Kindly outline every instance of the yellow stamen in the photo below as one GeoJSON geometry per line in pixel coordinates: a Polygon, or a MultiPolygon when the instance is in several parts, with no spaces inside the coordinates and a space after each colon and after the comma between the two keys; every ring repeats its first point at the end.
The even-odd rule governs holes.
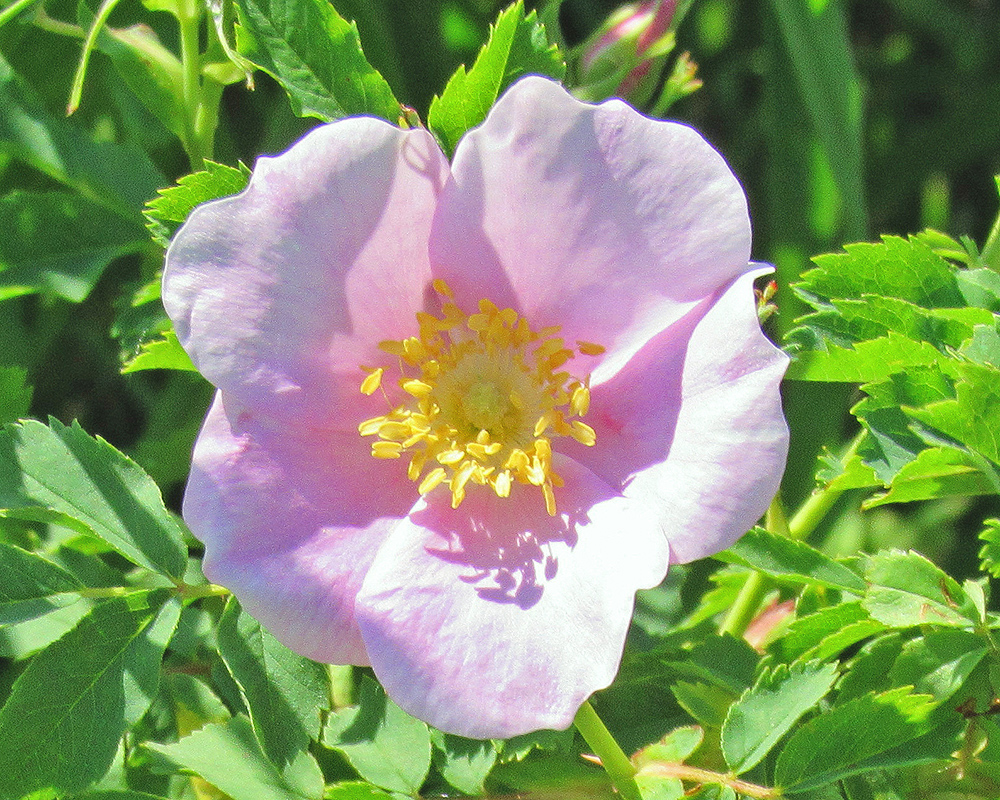
{"type": "Polygon", "coordinates": [[[384,373],[384,368],[377,368],[365,377],[361,385],[361,392],[366,395],[372,395],[380,387],[382,377],[384,373]]]}
{"type": "MultiPolygon", "coordinates": [[[[552,441],[564,436],[591,447],[597,439],[593,428],[578,419],[588,413],[590,402],[589,378],[578,379],[560,368],[577,354],[600,355],[605,349],[596,343],[577,341],[576,351],[566,346],[556,325],[536,330],[513,308],[500,308],[488,298],[481,298],[471,315],[457,305],[453,292],[443,280],[436,279],[432,287],[441,299],[441,313],[417,312],[418,336],[380,342],[380,350],[397,358],[401,374],[397,382],[404,395],[388,413],[360,422],[359,434],[378,437],[372,445],[372,456],[382,459],[399,458],[406,451],[410,457],[407,474],[423,495],[447,483],[453,508],[460,506],[471,484],[487,487],[499,497],[510,497],[514,483],[539,487],[548,514],[556,515],[555,489],[565,484],[554,468],[552,441]]],[[[360,390],[368,396],[382,387],[386,367],[368,368],[360,390]]]]}

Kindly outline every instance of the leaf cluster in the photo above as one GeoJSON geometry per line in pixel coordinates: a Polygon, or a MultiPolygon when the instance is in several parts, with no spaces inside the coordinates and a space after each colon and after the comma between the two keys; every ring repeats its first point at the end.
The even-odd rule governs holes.
{"type": "Polygon", "coordinates": [[[996,494],[1000,489],[1000,451],[996,437],[1000,415],[1000,274],[983,262],[971,242],[960,243],[940,233],[930,231],[905,239],[886,235],[881,242],[846,245],[844,252],[815,257],[815,268],[804,273],[794,290],[813,309],[785,339],[794,361],[788,376],[799,380],[859,383],[865,397],[851,409],[865,431],[856,453],[842,465],[830,459],[821,477],[841,489],[871,487],[881,489],[864,503],[864,507],[958,495],[996,494]]]}

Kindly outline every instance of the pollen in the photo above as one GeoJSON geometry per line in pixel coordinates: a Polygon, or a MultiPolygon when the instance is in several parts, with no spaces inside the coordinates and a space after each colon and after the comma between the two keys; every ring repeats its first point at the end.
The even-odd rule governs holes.
{"type": "MultiPolygon", "coordinates": [[[[557,514],[555,490],[565,484],[553,467],[553,440],[563,436],[590,447],[597,441],[595,430],[581,420],[590,406],[589,376],[579,380],[563,369],[576,355],[595,356],[605,351],[599,344],[577,341],[575,349],[567,345],[556,326],[537,329],[512,308],[501,308],[485,297],[471,313],[457,306],[452,289],[439,278],[432,285],[440,300],[440,314],[417,312],[418,336],[380,342],[380,349],[397,360],[402,401],[385,414],[365,420],[358,425],[360,435],[375,437],[371,451],[375,459],[409,458],[407,473],[422,495],[445,486],[456,509],[470,491],[484,486],[501,498],[510,497],[516,483],[540,490],[548,515],[557,514]]],[[[359,391],[369,396],[382,387],[390,367],[364,367],[359,391]]]]}

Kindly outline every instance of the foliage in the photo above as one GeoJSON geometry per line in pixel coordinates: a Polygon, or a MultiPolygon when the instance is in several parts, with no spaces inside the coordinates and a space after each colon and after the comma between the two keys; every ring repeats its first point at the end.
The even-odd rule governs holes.
{"type": "MultiPolygon", "coordinates": [[[[517,77],[533,72],[571,81],[584,43],[614,6],[593,0],[536,3],[283,0],[146,0],[140,4],[15,0],[0,12],[0,443],[0,799],[142,800],[185,798],[377,800],[402,796],[493,795],[612,797],[612,779],[585,757],[591,746],[573,732],[544,731],[507,741],[470,741],[434,730],[397,708],[365,669],[327,668],[292,653],[199,571],[201,551],[177,513],[194,436],[212,394],[171,331],[158,292],[164,247],[197,204],[241,192],[257,155],[281,151],[314,122],[367,113],[407,127],[426,124],[448,154],[517,77]]],[[[682,5],[673,26],[682,55],[666,62],[653,111],[692,89],[695,61],[705,87],[670,111],[706,131],[751,190],[757,255],[777,264],[778,312],[771,324],[793,358],[785,398],[794,442],[781,499],[765,521],[709,563],[673,566],[663,586],[641,593],[620,674],[592,704],[631,759],[642,798],[993,798],[1000,779],[998,608],[990,587],[1000,569],[1000,224],[996,224],[996,131],[1000,126],[1000,25],[993,5],[900,0],[875,4],[842,0],[700,0],[682,5]],[[924,232],[862,242],[880,230],[924,232]]]]}

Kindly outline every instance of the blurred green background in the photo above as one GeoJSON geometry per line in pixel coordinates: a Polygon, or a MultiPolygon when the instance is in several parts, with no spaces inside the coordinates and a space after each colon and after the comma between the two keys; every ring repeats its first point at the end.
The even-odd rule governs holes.
{"type": "MultiPolygon", "coordinates": [[[[906,234],[929,226],[982,242],[998,209],[993,175],[1000,173],[1000,3],[982,0],[695,0],[678,31],[678,52],[689,51],[705,87],[671,108],[670,116],[697,126],[725,155],[749,193],[755,232],[754,258],[777,265],[779,312],[768,331],[778,340],[803,309],[787,287],[808,265],[809,256],[884,233],[906,234]]],[[[29,411],[34,417],[74,420],[136,458],[159,482],[170,505],[178,508],[191,446],[210,396],[209,386],[193,373],[141,372],[122,376],[119,366],[163,319],[151,305],[132,307],[133,292],[155,279],[163,255],[157,246],[100,262],[101,277],[80,303],[51,290],[20,291],[11,277],[17,234],[31,225],[11,201],[0,207],[0,366],[21,368],[34,389],[29,411]]],[[[141,105],[104,54],[94,54],[79,111],[66,122],[64,111],[80,49],[80,34],[67,26],[79,13],[71,0],[49,0],[42,15],[25,15],[0,29],[0,200],[66,186],[67,178],[46,160],[47,135],[79,136],[132,148],[135,160],[122,173],[135,191],[167,185],[189,170],[179,141],[141,105]]],[[[340,14],[357,21],[365,51],[401,100],[425,117],[429,103],[458,65],[472,61],[503,3],[490,0],[334,0],[340,14]]],[[[992,501],[957,498],[927,506],[886,508],[860,517],[849,500],[822,533],[834,554],[889,545],[921,549],[960,577],[975,571],[975,534],[992,501]]],[[[258,72],[254,92],[236,83],[224,91],[215,159],[231,165],[284,149],[316,121],[295,118],[282,89],[258,72]]],[[[823,445],[836,449],[851,435],[852,386],[788,383],[785,398],[794,440],[783,496],[792,507],[813,487],[816,458],[823,445]]],[[[618,4],[593,0],[566,0],[557,11],[562,35],[570,47],[584,40],[618,4]]],[[[121,28],[140,22],[151,25],[167,48],[178,48],[173,17],[127,0],[112,13],[111,24],[121,28]]]]}

